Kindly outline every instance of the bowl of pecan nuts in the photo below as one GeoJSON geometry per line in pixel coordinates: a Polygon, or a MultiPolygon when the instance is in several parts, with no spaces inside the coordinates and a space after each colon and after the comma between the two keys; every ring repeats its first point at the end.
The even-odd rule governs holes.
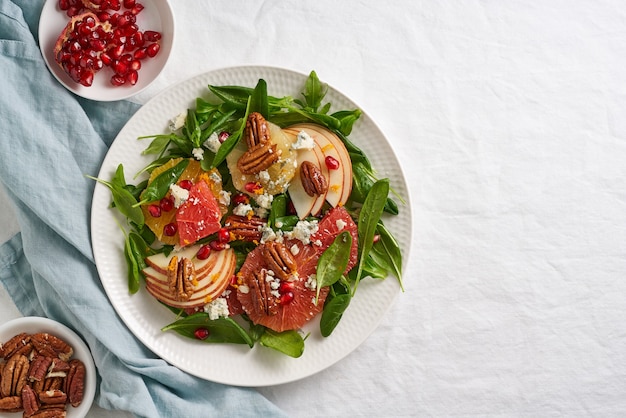
{"type": "Polygon", "coordinates": [[[23,317],[8,322],[0,326],[0,416],[47,417],[84,417],[89,410],[94,399],[96,382],[96,369],[88,347],[76,333],[61,323],[42,317],[23,317]]]}

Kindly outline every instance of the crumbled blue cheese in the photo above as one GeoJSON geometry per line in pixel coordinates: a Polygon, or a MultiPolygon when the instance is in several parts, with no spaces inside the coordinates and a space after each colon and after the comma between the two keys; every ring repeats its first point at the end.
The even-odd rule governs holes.
{"type": "Polygon", "coordinates": [[[340,219],[336,220],[336,226],[339,231],[342,231],[347,225],[347,223],[343,220],[340,219]]]}
{"type": "Polygon", "coordinates": [[[310,236],[318,231],[318,221],[316,220],[311,221],[305,220],[300,220],[295,226],[292,231],[284,233],[287,238],[292,238],[300,240],[305,245],[310,243],[310,236]]]}
{"type": "Polygon", "coordinates": [[[205,145],[211,152],[216,153],[219,149],[221,145],[217,132],[213,132],[206,140],[203,145],[205,145]]]}
{"type": "Polygon", "coordinates": [[[305,283],[305,287],[311,290],[315,290],[317,287],[316,274],[312,274],[308,276],[306,281],[305,283]]]}
{"type": "Polygon", "coordinates": [[[220,317],[225,317],[229,316],[228,304],[225,298],[221,297],[212,301],[204,306],[204,312],[208,313],[209,319],[214,320],[218,319],[220,317]]]}
{"type": "Polygon", "coordinates": [[[262,244],[266,242],[272,241],[283,242],[283,233],[281,230],[275,231],[268,225],[265,225],[259,229],[261,233],[261,237],[260,241],[262,244]]]}
{"type": "Polygon", "coordinates": [[[304,131],[300,131],[297,135],[296,141],[292,144],[291,148],[296,150],[301,149],[312,150],[315,146],[315,141],[308,133],[304,131]]]}
{"type": "Polygon", "coordinates": [[[243,204],[238,204],[233,210],[233,214],[239,216],[247,216],[252,210],[252,208],[250,204],[245,204],[241,203],[243,204]]]}
{"type": "Polygon", "coordinates": [[[200,147],[201,148],[194,148],[192,149],[192,153],[195,159],[199,161],[201,161],[205,158],[203,157],[204,151],[204,149],[200,147]]]}
{"type": "Polygon", "coordinates": [[[269,210],[262,207],[255,207],[254,210],[255,215],[261,218],[267,218],[269,213],[269,210]]]}
{"type": "Polygon", "coordinates": [[[300,249],[297,244],[293,244],[290,248],[290,252],[295,256],[295,255],[299,254],[300,250],[300,249]]]}
{"type": "Polygon", "coordinates": [[[216,170],[211,170],[209,174],[209,179],[215,184],[221,184],[222,182],[222,178],[218,171],[216,170]]]}
{"type": "Polygon", "coordinates": [[[178,208],[188,199],[189,195],[189,191],[181,187],[176,184],[172,184],[171,186],[170,184],[170,189],[172,196],[174,199],[174,205],[177,209],[178,208]]]}
{"type": "Polygon", "coordinates": [[[172,132],[176,131],[184,126],[187,114],[187,111],[183,111],[175,117],[171,119],[169,124],[169,128],[172,132]]]}
{"type": "Polygon", "coordinates": [[[270,181],[271,179],[269,172],[267,170],[263,170],[258,173],[258,177],[259,181],[264,182],[266,183],[270,181]]]}
{"type": "Polygon", "coordinates": [[[248,294],[249,292],[249,287],[247,285],[241,284],[243,285],[239,285],[238,290],[240,292],[244,294],[248,294]]]}
{"type": "Polygon", "coordinates": [[[258,205],[262,208],[266,209],[270,209],[273,199],[273,195],[265,193],[260,195],[255,196],[255,200],[258,205]]]}
{"type": "Polygon", "coordinates": [[[225,206],[229,206],[230,205],[231,197],[231,192],[225,190],[221,190],[219,193],[219,203],[225,206]]]}

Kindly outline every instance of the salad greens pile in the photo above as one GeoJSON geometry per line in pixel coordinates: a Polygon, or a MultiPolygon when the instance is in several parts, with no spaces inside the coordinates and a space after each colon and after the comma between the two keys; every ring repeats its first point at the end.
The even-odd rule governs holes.
{"type": "MultiPolygon", "coordinates": [[[[194,108],[188,109],[183,127],[166,134],[143,136],[138,139],[151,140],[142,154],[153,156],[152,162],[139,171],[136,176],[148,173],[175,158],[184,158],[181,162],[159,174],[148,184],[147,180],[136,184],[127,182],[121,163],[110,181],[93,178],[109,188],[112,194],[112,204],[127,220],[127,227],[122,227],[125,237],[124,255],[128,266],[128,286],[131,293],[137,292],[142,282],[147,257],[158,252],[168,254],[175,248],[157,241],[154,234],[146,225],[141,205],[161,199],[179,178],[197,149],[203,149],[201,164],[203,170],[218,169],[222,177],[224,190],[235,192],[225,158],[242,139],[248,115],[257,111],[267,120],[283,128],[300,123],[315,123],[332,131],[343,141],[352,161],[353,179],[351,195],[345,207],[358,226],[358,263],[347,275],[343,274],[350,256],[352,237],[347,231],[341,232],[319,258],[317,269],[317,296],[323,286],[330,289],[322,312],[320,330],[323,337],[331,334],[355,295],[360,280],[365,277],[384,280],[389,274],[396,277],[402,289],[402,254],[398,243],[381,219],[383,212],[396,216],[399,210],[395,198],[402,202],[401,198],[390,189],[389,179],[378,179],[370,161],[363,151],[347,138],[361,115],[361,110],[343,110],[331,112],[331,102],[324,102],[328,87],[319,80],[315,72],[310,72],[299,98],[269,96],[266,82],[261,78],[255,87],[209,85],[206,97],[197,97],[194,108]],[[217,151],[213,153],[204,143],[213,133],[229,133],[217,151]]],[[[190,314],[170,307],[178,316],[177,320],[164,327],[163,331],[171,330],[190,338],[197,338],[197,330],[204,329],[210,331],[201,341],[246,344],[253,347],[256,342],[297,358],[304,350],[304,337],[297,331],[278,332],[251,322],[244,313],[242,322],[226,316],[211,320],[206,312],[190,314]]],[[[287,212],[288,195],[281,194],[274,197],[267,222],[274,228],[292,229],[299,218],[287,212]]],[[[237,270],[241,266],[247,255],[256,245],[246,242],[230,242],[231,247],[237,252],[237,270]]]]}

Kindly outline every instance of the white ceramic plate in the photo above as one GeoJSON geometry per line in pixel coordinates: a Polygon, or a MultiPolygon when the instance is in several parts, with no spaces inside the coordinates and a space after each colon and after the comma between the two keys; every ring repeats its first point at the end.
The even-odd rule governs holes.
{"type": "Polygon", "coordinates": [[[43,7],[39,24],[39,41],[42,54],[49,69],[56,79],[69,90],[76,94],[85,98],[100,101],[113,101],[125,99],[135,95],[147,88],[159,75],[168,61],[174,43],[174,20],[172,11],[167,0],[142,0],[141,2],[145,7],[137,16],[137,24],[141,30],[153,30],[161,32],[162,36],[160,43],[161,47],[159,53],[153,58],[143,59],[138,81],[134,86],[126,85],[116,87],[110,84],[110,79],[113,74],[112,70],[106,67],[96,73],[92,86],[88,87],[83,86],[73,81],[56,62],[54,56],[54,46],[60,34],[69,21],[65,12],[59,9],[57,0],[47,0],[43,7]]]}
{"type": "MultiPolygon", "coordinates": [[[[76,333],[66,326],[60,323],[50,319],[41,317],[22,317],[10,321],[0,326],[0,343],[4,343],[17,334],[24,332],[31,334],[42,332],[46,332],[63,340],[73,347],[74,351],[73,358],[79,359],[84,363],[86,372],[85,379],[84,397],[82,403],[76,408],[68,405],[67,410],[67,418],[78,418],[85,417],[90,409],[94,399],[96,387],[96,370],[93,359],[88,347],[76,333]]],[[[16,413],[8,413],[1,415],[8,417],[22,417],[22,412],[16,413]]]]}
{"type": "MultiPolygon", "coordinates": [[[[357,348],[376,327],[399,293],[399,283],[392,276],[383,281],[365,279],[361,283],[351,305],[331,336],[323,339],[319,331],[319,322],[313,321],[305,327],[305,332],[310,332],[303,355],[295,360],[278,352],[258,345],[251,349],[246,346],[226,344],[208,344],[182,337],[172,332],[164,333],[159,330],[174,320],[174,315],[154,299],[143,289],[133,296],[128,293],[125,264],[123,253],[124,239],[117,222],[124,222],[117,212],[108,208],[111,200],[110,191],[98,183],[95,189],[92,210],[92,243],[97,266],[104,287],[112,304],[133,333],[156,354],[184,371],[208,380],[240,386],[264,386],[285,383],[306,377],[329,367],[357,348]]],[[[298,98],[307,75],[276,68],[247,66],[223,69],[202,74],[169,88],[142,107],[120,132],[104,160],[98,177],[109,180],[122,162],[128,180],[151,160],[140,154],[149,142],[136,140],[140,136],[167,132],[168,121],[183,111],[194,106],[196,97],[208,95],[207,85],[240,85],[254,87],[260,77],[267,81],[269,95],[275,96],[291,95],[298,98]]],[[[356,124],[350,138],[369,155],[381,178],[389,176],[393,188],[408,200],[408,194],[403,174],[398,161],[385,137],[366,113],[356,124]]],[[[405,261],[408,255],[411,238],[411,212],[407,201],[398,216],[386,219],[386,224],[400,242],[405,261]]],[[[334,109],[355,109],[356,105],[335,89],[329,88],[326,99],[332,102],[334,109]]]]}

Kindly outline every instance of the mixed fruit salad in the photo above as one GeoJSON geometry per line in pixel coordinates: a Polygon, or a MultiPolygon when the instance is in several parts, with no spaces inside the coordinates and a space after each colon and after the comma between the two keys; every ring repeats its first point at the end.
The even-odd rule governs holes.
{"type": "Polygon", "coordinates": [[[333,331],[356,293],[360,280],[366,277],[384,279],[392,274],[401,282],[402,255],[397,241],[383,223],[384,216],[398,215],[398,196],[390,189],[389,179],[377,177],[366,154],[347,138],[361,115],[360,109],[331,111],[331,103],[323,103],[328,87],[311,71],[298,98],[269,96],[266,82],[261,78],[255,87],[209,85],[206,97],[197,97],[195,107],[173,117],[168,133],[138,138],[150,142],[143,154],[154,156],[154,160],[137,174],[148,178],[137,185],[128,183],[121,163],[110,180],[96,179],[111,190],[113,205],[128,221],[124,229],[129,291],[135,294],[143,284],[151,295],[178,315],[176,319],[162,329],[207,342],[226,342],[269,347],[298,358],[304,351],[303,325],[320,314],[320,333],[327,338],[333,331]]]}

